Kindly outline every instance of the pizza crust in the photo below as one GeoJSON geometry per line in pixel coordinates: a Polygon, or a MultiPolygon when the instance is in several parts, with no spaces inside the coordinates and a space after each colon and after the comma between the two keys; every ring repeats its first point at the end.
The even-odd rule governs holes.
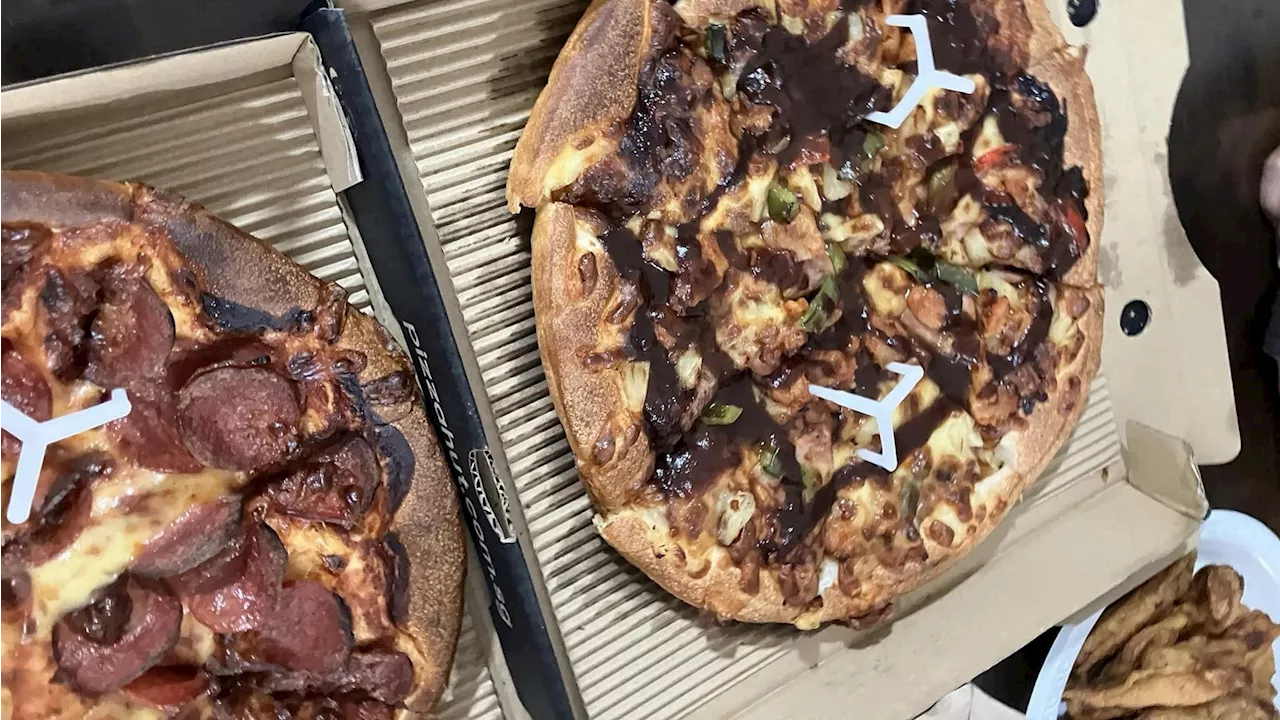
{"type": "MultiPolygon", "coordinates": [[[[1049,398],[1037,404],[1027,420],[1027,428],[1009,434],[1016,440],[1018,455],[1013,467],[1021,475],[1031,479],[1037,478],[1049,464],[1072,432],[1088,400],[1091,382],[1100,367],[1104,312],[1103,292],[1101,286],[1083,290],[1090,302],[1090,307],[1077,321],[1077,330],[1084,336],[1084,343],[1076,358],[1070,363],[1059,367],[1055,388],[1047,392],[1049,398]]],[[[1005,499],[1011,504],[1017,500],[1021,493],[1020,487],[1018,493],[1005,499]]]]}
{"type": "Polygon", "coordinates": [[[534,300],[539,346],[551,396],[563,424],[585,485],[597,507],[621,507],[635,500],[653,470],[654,455],[640,417],[627,409],[621,392],[623,373],[617,368],[588,368],[586,355],[598,349],[603,320],[619,278],[606,252],[592,253],[596,280],[587,292],[580,268],[583,255],[577,244],[578,225],[590,223],[585,212],[559,202],[540,206],[535,220],[532,265],[534,300]],[[597,446],[605,436],[612,437],[614,450],[607,463],[598,462],[597,446]]]}
{"type": "MultiPolygon", "coordinates": [[[[162,229],[201,276],[212,293],[234,302],[281,316],[297,308],[315,309],[325,296],[325,284],[279,252],[207,211],[201,206],[137,183],[119,183],[31,171],[4,171],[0,192],[4,222],[37,222],[55,226],[75,226],[110,220],[142,223],[162,229]]],[[[411,562],[407,631],[414,636],[425,664],[415,663],[416,688],[405,704],[413,710],[428,711],[446,687],[461,622],[463,581],[466,559],[458,502],[444,461],[415,385],[413,397],[392,407],[381,407],[378,412],[402,433],[415,455],[415,469],[409,491],[391,526],[401,538],[411,562]]],[[[348,306],[337,346],[362,352],[368,360],[358,379],[363,385],[396,371],[413,372],[402,350],[375,320],[348,306]]]]}
{"type": "Polygon", "coordinates": [[[650,51],[653,39],[662,30],[655,4],[647,0],[593,0],[555,61],[546,88],[540,93],[516,148],[510,169],[507,188],[508,208],[514,213],[522,206],[534,208],[551,199],[551,180],[562,166],[574,164],[570,156],[574,150],[586,151],[596,144],[595,153],[606,153],[614,135],[606,130],[627,120],[634,108],[639,72],[650,51]]]}
{"type": "MultiPolygon", "coordinates": [[[[699,576],[701,564],[691,564],[683,550],[677,550],[663,518],[633,506],[598,515],[594,521],[599,532],[623,556],[671,594],[692,605],[713,612],[717,617],[752,623],[788,623],[807,630],[828,622],[843,622],[862,630],[891,618],[894,601],[946,572],[954,561],[968,553],[990,534],[998,522],[979,523],[974,531],[947,548],[925,539],[930,560],[906,573],[892,573],[881,567],[861,579],[862,590],[856,597],[842,593],[835,584],[824,590],[821,605],[800,607],[786,604],[775,573],[760,571],[758,592],[752,594],[741,589],[741,572],[723,547],[713,547],[709,553],[710,569],[699,576]]],[[[1004,497],[1020,495],[1027,479],[1009,467],[983,479],[981,485],[991,489],[992,503],[1004,497]]],[[[1004,513],[988,512],[998,519],[1004,513]]]]}

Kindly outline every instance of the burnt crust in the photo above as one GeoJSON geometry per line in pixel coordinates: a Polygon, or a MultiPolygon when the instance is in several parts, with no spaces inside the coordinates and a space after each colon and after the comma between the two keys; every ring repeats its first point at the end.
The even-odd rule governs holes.
{"type": "MultiPolygon", "coordinates": [[[[974,497],[983,504],[984,516],[974,531],[945,548],[925,537],[930,562],[908,578],[874,575],[864,580],[866,591],[855,600],[840,593],[826,593],[818,609],[789,606],[775,573],[761,573],[758,592],[743,592],[741,571],[721,546],[712,548],[710,566],[693,569],[665,519],[639,506],[655,457],[640,414],[623,397],[621,371],[588,366],[587,355],[600,347],[603,321],[619,279],[607,252],[587,252],[599,267],[594,284],[585,291],[579,268],[583,255],[578,228],[597,226],[589,211],[551,201],[544,174],[573,137],[595,136],[625,120],[635,104],[635,92],[623,92],[602,109],[570,90],[609,82],[604,67],[641,68],[650,57],[650,46],[639,41],[606,46],[586,43],[594,26],[610,15],[609,5],[626,6],[616,17],[648,17],[630,0],[596,0],[559,58],[547,89],[541,94],[512,164],[508,198],[513,211],[519,204],[537,208],[533,245],[534,295],[539,342],[551,392],[588,491],[598,509],[597,528],[611,545],[673,595],[724,617],[751,622],[787,622],[805,626],[868,615],[882,618],[892,599],[929,581],[986,537],[1033,479],[1043,471],[1074,427],[1087,401],[1090,382],[1100,363],[1103,299],[1097,280],[1097,257],[1103,214],[1100,130],[1091,84],[1084,71],[1082,51],[1068,47],[1040,0],[987,0],[981,5],[999,21],[1003,32],[992,40],[1020,67],[1053,90],[1070,119],[1064,140],[1063,167],[1079,166],[1090,191],[1084,200],[1090,244],[1058,284],[1076,287],[1090,299],[1090,307],[1076,323],[1084,341],[1074,359],[1058,367],[1056,381],[1013,437],[1018,452],[1014,461],[980,483],[974,497]],[[617,437],[629,425],[639,430],[635,442],[615,445],[604,463],[596,455],[601,436],[617,437]],[[575,125],[584,116],[592,122],[575,125]]],[[[674,9],[690,25],[728,16],[759,3],[733,0],[681,0],[674,9]]],[[[644,30],[615,28],[610,31],[639,39],[644,30]]],[[[615,141],[620,131],[592,139],[596,143],[615,141]]],[[[634,69],[625,90],[635,88],[634,69]]]]}
{"type": "MultiPolygon", "coordinates": [[[[281,317],[304,311],[316,312],[330,295],[326,285],[279,252],[210,213],[200,205],[138,183],[118,183],[64,175],[26,171],[4,171],[0,184],[3,217],[6,223],[39,223],[55,227],[74,227],[114,220],[136,223],[161,232],[171,239],[212,293],[228,301],[281,317]]],[[[447,683],[461,621],[465,555],[458,504],[446,466],[415,387],[407,398],[378,410],[403,435],[415,458],[410,487],[390,526],[399,535],[413,570],[408,579],[409,616],[401,628],[414,638],[421,663],[415,663],[415,692],[404,702],[410,710],[427,711],[436,703],[447,683]]],[[[411,372],[406,356],[375,320],[347,305],[335,347],[361,352],[368,361],[358,377],[363,386],[395,372],[411,372]]]]}
{"type": "Polygon", "coordinates": [[[565,150],[580,144],[589,147],[599,142],[596,152],[605,153],[619,141],[612,127],[625,121],[634,107],[637,78],[644,61],[650,56],[655,27],[655,4],[645,0],[593,0],[566,43],[553,67],[546,89],[539,95],[515,152],[507,187],[508,206],[514,212],[521,206],[536,207],[548,200],[547,175],[565,150]]]}

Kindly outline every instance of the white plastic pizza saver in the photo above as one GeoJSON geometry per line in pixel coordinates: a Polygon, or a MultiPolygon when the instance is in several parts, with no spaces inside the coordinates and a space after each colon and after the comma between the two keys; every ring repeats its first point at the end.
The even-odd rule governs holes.
{"type": "MultiPolygon", "coordinates": [[[[1239,572],[1244,580],[1243,605],[1268,613],[1273,618],[1280,618],[1280,539],[1263,523],[1245,514],[1228,510],[1213,510],[1200,528],[1196,569],[1211,564],[1225,564],[1239,572]]],[[[1057,720],[1065,711],[1061,699],[1072,668],[1085,640],[1102,614],[1101,609],[1080,622],[1063,626],[1052,646],[1034,686],[1026,715],[1029,720],[1057,720]]],[[[1273,679],[1273,686],[1280,686],[1280,672],[1273,679]]],[[[1276,640],[1272,649],[1280,653],[1280,639],[1276,640]]]]}
{"type": "Polygon", "coordinates": [[[888,112],[875,111],[865,115],[866,119],[895,129],[899,128],[930,89],[939,88],[969,94],[974,92],[976,83],[971,79],[936,69],[928,27],[925,15],[891,15],[886,18],[887,25],[908,28],[915,39],[917,59],[917,75],[899,103],[888,112]]]}
{"type": "Polygon", "coordinates": [[[887,369],[903,377],[884,398],[879,400],[812,384],[808,386],[809,392],[815,396],[876,419],[882,451],[877,453],[865,448],[858,450],[856,454],[864,460],[892,472],[898,467],[898,460],[892,420],[893,412],[923,378],[924,372],[922,366],[893,362],[886,365],[887,369]]]}
{"type": "Polygon", "coordinates": [[[35,421],[7,402],[0,401],[0,427],[23,441],[5,518],[12,524],[24,523],[29,516],[45,454],[49,445],[123,417],[131,411],[131,404],[124,389],[117,388],[111,392],[110,399],[98,405],[42,422],[35,421]]]}

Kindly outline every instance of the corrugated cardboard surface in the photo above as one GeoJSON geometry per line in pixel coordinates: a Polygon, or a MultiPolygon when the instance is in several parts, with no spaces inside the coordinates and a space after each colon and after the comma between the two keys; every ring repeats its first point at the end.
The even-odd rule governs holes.
{"type": "Polygon", "coordinates": [[[1106,215],[1098,272],[1107,287],[1107,333],[1104,337],[1104,366],[1129,370],[1124,383],[1116,386],[1116,405],[1122,420],[1133,419],[1188,440],[1201,464],[1228,463],[1239,451],[1240,443],[1218,283],[1199,261],[1178,218],[1170,184],[1167,143],[1174,104],[1188,61],[1182,2],[1166,0],[1129,0],[1101,5],[1097,19],[1084,28],[1075,28],[1065,19],[1065,2],[1048,0],[1069,42],[1087,48],[1086,67],[1094,85],[1102,121],[1106,215]],[[1130,338],[1116,331],[1124,305],[1138,298],[1152,307],[1152,322],[1140,336],[1130,338]]]}
{"type": "MultiPolygon", "coordinates": [[[[10,103],[16,91],[6,90],[2,100],[5,110],[29,106],[25,99],[56,106],[56,114],[26,114],[15,121],[7,111],[3,117],[4,167],[66,172],[103,178],[137,180],[180,193],[279,249],[318,277],[346,288],[352,305],[371,313],[377,304],[376,289],[366,286],[358,239],[348,227],[316,131],[340,122],[340,115],[323,122],[310,113],[305,91],[318,83],[308,36],[296,33],[215,49],[202,59],[183,54],[107,71],[112,78],[94,74],[68,79],[78,87],[96,86],[101,95],[68,94],[65,79],[19,88],[20,102],[10,103]],[[77,97],[87,102],[96,97],[112,104],[81,113],[74,106],[77,97]],[[295,49],[306,62],[295,63],[295,49]]],[[[448,720],[503,718],[488,664],[487,619],[471,591],[450,685],[437,711],[448,720]]],[[[337,112],[332,106],[317,112],[337,112]]]]}
{"type": "MultiPolygon", "coordinates": [[[[593,512],[576,474],[573,459],[549,398],[536,344],[526,227],[505,211],[506,171],[517,139],[558,51],[587,3],[573,0],[431,0],[377,10],[370,17],[412,157],[403,159],[416,167],[462,313],[464,341],[472,345],[488,397],[477,399],[493,413],[510,474],[579,692],[589,715],[594,718],[716,716],[744,709],[743,699],[761,696],[830,657],[823,667],[847,666],[852,632],[836,629],[801,637],[793,629],[713,624],[668,595],[603,544],[591,523],[593,512]]],[[[934,647],[974,673],[1183,542],[1197,523],[1126,484],[1116,417],[1106,376],[1098,376],[1082,421],[1057,461],[996,533],[966,564],[970,571],[981,561],[1002,558],[961,583],[957,572],[908,601],[926,607],[898,627],[917,642],[890,640],[859,656],[885,660],[859,670],[880,673],[895,662],[903,697],[875,707],[892,716],[920,707],[922,687],[938,687],[933,699],[965,680],[903,666],[904,656],[934,647]],[[976,648],[962,644],[972,633],[940,634],[949,613],[1012,581],[1014,569],[1044,573],[1062,551],[1047,539],[1079,538],[1089,527],[1088,511],[1104,518],[1132,518],[1119,549],[1100,540],[1086,555],[1094,563],[1072,562],[1058,603],[1035,603],[1036,588],[991,606],[1018,616],[1005,624],[1006,634],[976,648]],[[944,587],[953,589],[944,602],[927,602],[944,587]],[[1041,548],[1035,557],[1019,551],[1019,543],[1041,548]],[[1069,580],[1095,575],[1089,586],[1069,580]]],[[[1112,294],[1164,303],[1166,278],[1157,265],[1144,274],[1107,278],[1112,294]]],[[[1221,337],[1221,320],[1204,328],[1209,341],[1193,360],[1208,360],[1195,370],[1218,381],[1214,339],[1221,337]]],[[[988,611],[964,628],[989,637],[1003,616],[988,611]]],[[[1128,384],[1142,364],[1113,360],[1110,366],[1128,384]]],[[[1142,398],[1130,390],[1122,419],[1141,417],[1142,398]]],[[[826,697],[872,699],[875,683],[864,682],[868,695],[851,688],[826,697]]],[[[1149,420],[1166,429],[1188,417],[1185,411],[1149,420]]],[[[1177,357],[1161,394],[1182,385],[1177,357]]],[[[1204,442],[1211,451],[1230,444],[1230,432],[1204,442]]],[[[1167,482],[1195,485],[1194,469],[1167,482]]],[[[1202,316],[1212,319],[1217,299],[1203,300],[1202,316]]],[[[1129,192],[1150,192],[1139,177],[1129,192]]],[[[1121,228],[1139,232],[1140,217],[1121,228]]],[[[1177,346],[1166,334],[1151,342],[1177,346]]],[[[787,687],[811,687],[812,680],[798,680],[787,687]]]]}

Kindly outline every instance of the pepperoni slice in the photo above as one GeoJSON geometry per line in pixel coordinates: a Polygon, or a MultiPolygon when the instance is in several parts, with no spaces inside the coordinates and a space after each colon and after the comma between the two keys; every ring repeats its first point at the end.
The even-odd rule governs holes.
{"type": "Polygon", "coordinates": [[[258,682],[260,688],[269,692],[334,695],[353,694],[365,695],[382,703],[396,704],[405,699],[413,691],[414,675],[412,661],[404,654],[396,651],[360,650],[352,652],[341,668],[324,674],[280,671],[265,673],[258,682]]]}
{"type": "Polygon", "coordinates": [[[181,391],[178,407],[179,426],[186,445],[192,455],[209,466],[242,471],[251,471],[283,461],[297,448],[297,425],[300,415],[297,395],[292,382],[264,368],[235,368],[227,367],[202,373],[188,382],[181,391]]]}
{"type": "Polygon", "coordinates": [[[305,673],[326,674],[341,670],[346,662],[354,641],[349,610],[341,598],[320,583],[310,580],[301,580],[285,585],[278,611],[255,631],[238,635],[233,642],[233,650],[238,660],[250,667],[275,666],[305,673]]]}
{"type": "MultiPolygon", "coordinates": [[[[42,422],[50,419],[52,402],[50,389],[44,377],[36,366],[26,360],[20,355],[5,340],[5,346],[0,359],[4,371],[0,375],[0,397],[34,420],[42,422]]],[[[21,442],[7,432],[3,432],[3,438],[0,442],[0,451],[5,455],[15,455],[20,452],[21,442]]]]}
{"type": "Polygon", "coordinates": [[[130,395],[132,409],[125,418],[106,424],[106,431],[117,441],[127,459],[145,468],[168,473],[194,473],[204,468],[188,451],[179,432],[175,400],[171,393],[158,386],[139,388],[135,386],[135,392],[130,395]]]}
{"type": "Polygon", "coordinates": [[[41,304],[45,311],[45,323],[47,330],[43,343],[48,366],[59,378],[68,379],[76,375],[82,359],[77,351],[84,338],[89,315],[97,307],[98,285],[86,272],[78,271],[66,273],[57,269],[49,269],[40,294],[41,304]]]}
{"type": "Polygon", "coordinates": [[[139,677],[123,687],[122,692],[132,700],[155,707],[170,713],[175,713],[188,703],[208,691],[210,686],[209,676],[197,668],[185,666],[161,666],[152,668],[139,677]]]}
{"type": "Polygon", "coordinates": [[[269,486],[265,495],[277,512],[309,520],[331,523],[349,529],[360,520],[372,499],[379,479],[380,469],[377,458],[371,446],[357,435],[351,437],[313,457],[301,468],[269,486]]]}
{"type": "Polygon", "coordinates": [[[104,273],[102,279],[104,301],[91,324],[85,378],[105,387],[131,386],[139,380],[150,381],[160,376],[173,346],[175,334],[173,319],[169,309],[148,282],[135,271],[115,265],[104,273]]]}
{"type": "MultiPolygon", "coordinates": [[[[196,569],[171,581],[192,615],[204,625],[220,633],[231,633],[247,631],[258,627],[275,614],[280,597],[281,585],[287,560],[286,550],[275,532],[264,523],[258,523],[248,531],[243,550],[243,565],[237,568],[239,560],[218,555],[196,569]],[[228,582],[204,590],[236,569],[240,569],[238,575],[231,576],[228,582]]],[[[235,547],[227,549],[235,553],[235,547]]]]}
{"type": "Polygon", "coordinates": [[[161,586],[146,583],[134,577],[116,584],[94,603],[62,618],[54,628],[53,641],[54,657],[68,683],[78,691],[95,694],[112,692],[121,688],[156,664],[178,641],[182,616],[182,606],[174,596],[161,586]]]}
{"type": "Polygon", "coordinates": [[[193,506],[173,521],[170,525],[149,541],[135,560],[132,571],[137,574],[155,577],[168,576],[186,572],[204,563],[217,554],[240,535],[242,501],[239,496],[226,496],[214,501],[193,506]]]}
{"type": "Polygon", "coordinates": [[[244,572],[245,565],[247,561],[250,536],[242,529],[227,546],[208,560],[186,572],[168,578],[169,583],[183,597],[215,591],[238,580],[244,572]]]}
{"type": "Polygon", "coordinates": [[[177,353],[171,358],[166,371],[166,376],[169,386],[178,390],[192,378],[199,374],[223,367],[271,367],[275,362],[274,355],[276,351],[255,337],[238,336],[220,339],[212,344],[192,351],[177,353]]]}
{"type": "Polygon", "coordinates": [[[71,493],[46,512],[42,512],[39,526],[29,534],[4,544],[1,566],[6,577],[11,573],[43,564],[61,552],[75,541],[88,523],[92,511],[93,494],[90,488],[83,488],[71,493]]]}

